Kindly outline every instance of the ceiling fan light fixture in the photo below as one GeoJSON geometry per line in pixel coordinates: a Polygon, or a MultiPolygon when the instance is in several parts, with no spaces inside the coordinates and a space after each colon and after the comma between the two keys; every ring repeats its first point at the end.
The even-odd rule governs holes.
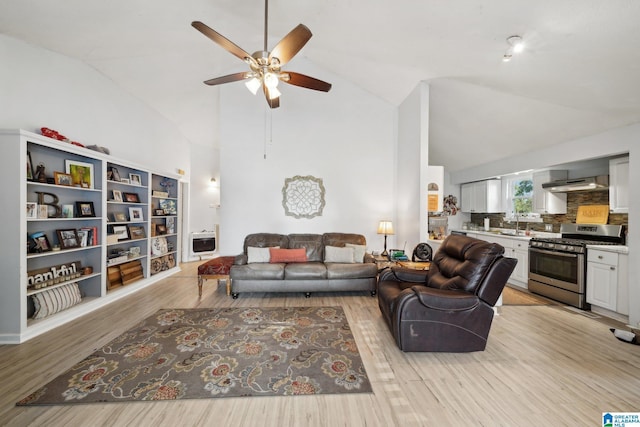
{"type": "Polygon", "coordinates": [[[270,72],[266,72],[263,77],[263,81],[265,85],[266,86],[271,90],[275,89],[278,85],[279,80],[277,75],[274,73],[270,72]]]}
{"type": "Polygon", "coordinates": [[[245,85],[250,92],[254,95],[256,95],[258,90],[261,86],[261,84],[260,80],[255,77],[253,77],[247,81],[246,80],[245,85]]]}
{"type": "Polygon", "coordinates": [[[269,89],[269,99],[272,100],[273,100],[280,97],[281,96],[281,92],[275,87],[269,89]]]}

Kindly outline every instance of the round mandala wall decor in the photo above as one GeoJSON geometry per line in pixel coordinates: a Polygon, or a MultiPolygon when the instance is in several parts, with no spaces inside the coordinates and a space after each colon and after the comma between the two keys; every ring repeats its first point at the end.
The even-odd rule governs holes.
{"type": "Polygon", "coordinates": [[[295,177],[285,179],[285,183],[282,190],[283,198],[282,204],[284,208],[286,216],[292,216],[296,218],[312,218],[316,216],[321,216],[325,203],[325,190],[322,179],[311,176],[293,176],[295,177]]]}

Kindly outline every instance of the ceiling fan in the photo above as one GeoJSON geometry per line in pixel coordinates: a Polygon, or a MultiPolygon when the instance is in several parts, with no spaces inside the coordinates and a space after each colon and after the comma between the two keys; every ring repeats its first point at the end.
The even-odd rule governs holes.
{"type": "Polygon", "coordinates": [[[191,25],[203,34],[249,65],[250,71],[236,73],[207,80],[203,83],[211,86],[245,80],[245,86],[255,95],[261,86],[270,108],[278,108],[280,103],[279,98],[281,94],[277,87],[279,81],[304,88],[327,92],[331,89],[331,84],[299,73],[288,71],[284,71],[280,68],[290,61],[302,48],[312,36],[311,31],[301,23],[290,32],[269,52],[267,48],[268,13],[268,0],[265,0],[264,45],[263,50],[250,54],[223,36],[200,21],[194,21],[191,25]]]}

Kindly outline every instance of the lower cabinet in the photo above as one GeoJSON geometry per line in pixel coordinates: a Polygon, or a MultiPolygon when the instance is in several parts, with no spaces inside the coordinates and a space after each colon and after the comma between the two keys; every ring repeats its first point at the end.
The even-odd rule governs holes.
{"type": "Polygon", "coordinates": [[[627,267],[628,255],[593,249],[589,249],[587,257],[587,287],[586,292],[587,302],[592,305],[610,310],[623,315],[628,315],[629,311],[628,302],[627,267]]]}
{"type": "Polygon", "coordinates": [[[526,289],[528,288],[528,273],[529,269],[528,248],[528,239],[501,237],[483,234],[478,234],[474,233],[469,237],[473,237],[493,243],[497,243],[505,248],[504,256],[517,259],[517,264],[513,272],[508,281],[511,284],[526,289]]]}

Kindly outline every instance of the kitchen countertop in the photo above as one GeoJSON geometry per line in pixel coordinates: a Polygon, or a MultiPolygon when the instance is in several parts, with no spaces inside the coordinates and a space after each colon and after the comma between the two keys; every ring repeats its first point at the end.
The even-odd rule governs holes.
{"type": "Polygon", "coordinates": [[[600,245],[594,244],[596,245],[587,245],[587,249],[596,249],[598,250],[610,252],[622,254],[627,254],[629,253],[628,246],[622,245],[600,245]]]}

